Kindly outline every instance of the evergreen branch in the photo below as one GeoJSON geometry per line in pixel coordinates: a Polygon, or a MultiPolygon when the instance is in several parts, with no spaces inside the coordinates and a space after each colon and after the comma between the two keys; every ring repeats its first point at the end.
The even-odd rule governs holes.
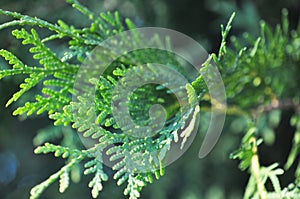
{"type": "Polygon", "coordinates": [[[19,19],[14,21],[5,23],[0,25],[0,30],[5,28],[12,27],[18,25],[22,26],[26,25],[33,26],[37,26],[48,29],[54,31],[63,36],[67,36],[71,38],[75,39],[83,43],[84,43],[84,39],[81,36],[63,28],[55,24],[50,23],[44,20],[40,19],[36,17],[32,17],[25,15],[19,14],[21,13],[7,11],[0,9],[0,15],[4,15],[9,16],[14,18],[19,19]]]}
{"type": "Polygon", "coordinates": [[[93,189],[91,191],[93,198],[97,198],[99,194],[100,190],[101,192],[103,188],[102,183],[102,181],[106,181],[108,180],[108,176],[104,173],[102,163],[100,159],[101,159],[101,154],[99,153],[97,153],[96,158],[88,162],[83,166],[87,169],[85,169],[84,174],[87,175],[93,173],[94,173],[94,175],[93,179],[89,182],[88,186],[93,189]]]}
{"type": "MultiPolygon", "coordinates": [[[[300,153],[300,117],[299,113],[297,113],[291,117],[290,122],[291,126],[294,126],[296,129],[294,136],[292,149],[291,150],[289,154],[288,158],[285,165],[285,169],[289,169],[293,164],[297,162],[297,157],[300,153]]],[[[294,177],[299,178],[300,176],[299,174],[300,170],[300,163],[298,163],[298,167],[297,169],[296,176],[294,177]]]]}
{"type": "Polygon", "coordinates": [[[33,87],[37,85],[40,81],[46,77],[47,76],[43,73],[31,73],[30,77],[25,79],[24,82],[25,83],[20,84],[20,86],[21,90],[15,93],[11,99],[6,103],[6,107],[10,105],[12,102],[16,101],[26,92],[33,87]]]}
{"type": "Polygon", "coordinates": [[[231,25],[235,16],[235,12],[234,12],[229,19],[225,28],[224,30],[224,25],[221,25],[221,33],[222,39],[218,54],[218,61],[220,61],[223,56],[223,54],[226,54],[226,40],[231,28],[231,25]]]}
{"type": "Polygon", "coordinates": [[[45,190],[48,187],[60,178],[60,187],[58,191],[63,192],[68,188],[69,184],[69,173],[72,167],[76,166],[75,165],[80,163],[83,159],[87,158],[92,157],[90,153],[87,151],[80,151],[76,149],[71,149],[67,147],[57,146],[46,142],[44,146],[40,146],[35,149],[35,153],[37,154],[44,153],[44,154],[48,153],[53,152],[56,157],[69,158],[70,158],[70,162],[64,166],[57,172],[56,173],[51,175],[48,179],[36,186],[31,189],[30,195],[30,199],[37,199],[45,190]]]}
{"type": "Polygon", "coordinates": [[[67,177],[70,170],[73,167],[77,164],[81,162],[84,158],[83,156],[78,156],[70,161],[68,164],[63,167],[57,172],[56,173],[51,175],[48,179],[36,186],[31,189],[30,194],[30,199],[38,199],[39,197],[45,190],[47,188],[56,181],[60,178],[60,192],[64,192],[67,188],[69,185],[69,178],[67,177]]]}
{"type": "Polygon", "coordinates": [[[91,21],[94,21],[98,23],[99,24],[101,24],[101,19],[97,16],[91,11],[86,7],[84,6],[76,0],[66,0],[66,2],[71,4],[73,8],[74,7],[75,8],[83,14],[87,16],[91,21]]]}
{"type": "MultiPolygon", "coordinates": [[[[85,150],[72,149],[64,146],[58,146],[48,143],[35,149],[35,153],[53,153],[57,157],[68,158],[68,163],[45,181],[31,190],[31,199],[37,198],[50,184],[59,179],[60,186],[59,191],[64,192],[69,186],[69,174],[72,168],[76,166],[85,158],[93,159],[85,164],[84,175],[93,174],[94,176],[89,183],[93,197],[97,198],[102,188],[102,182],[109,179],[103,170],[102,159],[102,152],[109,147],[106,152],[110,157],[110,161],[116,162],[112,168],[115,172],[114,177],[118,185],[128,182],[124,192],[131,199],[139,198],[141,190],[148,183],[152,183],[154,178],[158,179],[164,175],[164,167],[162,163],[173,141],[178,142],[180,136],[182,149],[193,132],[199,110],[199,102],[211,100],[208,95],[208,90],[202,75],[185,86],[180,86],[179,90],[187,93],[187,109],[179,109],[177,102],[172,102],[173,98],[163,86],[150,86],[136,90],[129,104],[133,117],[140,124],[147,124],[149,117],[145,114],[153,104],[162,104],[167,106],[168,118],[165,125],[155,137],[137,138],[121,131],[113,116],[111,107],[112,93],[119,81],[132,69],[137,69],[140,64],[158,60],[164,63],[178,63],[173,56],[162,52],[159,57],[154,49],[143,52],[136,52],[115,60],[116,69],[106,72],[98,79],[85,78],[86,83],[92,83],[96,88],[96,95],[92,102],[84,96],[78,97],[76,102],[71,102],[71,94],[77,95],[77,90],[73,89],[76,72],[80,67],[67,62],[77,55],[78,62],[82,62],[95,46],[105,39],[127,28],[132,29],[136,28],[135,24],[129,19],[125,19],[125,25],[121,20],[118,12],[95,14],[75,0],[66,1],[92,21],[90,27],[79,29],[60,20],[55,24],[33,17],[26,16],[18,13],[0,10],[0,14],[12,17],[14,20],[0,25],[0,30],[7,27],[28,25],[41,27],[55,32],[42,40],[33,28],[30,33],[24,29],[12,31],[15,38],[23,40],[22,44],[31,44],[30,53],[34,54],[33,58],[39,61],[42,67],[35,67],[27,66],[11,53],[5,50],[0,50],[0,54],[12,65],[12,69],[0,71],[0,79],[12,75],[25,74],[29,75],[20,86],[21,90],[14,94],[7,104],[17,101],[21,96],[39,83],[43,81],[42,95],[35,95],[35,102],[27,102],[23,107],[19,107],[13,114],[25,114],[30,115],[35,112],[39,114],[47,111],[50,118],[55,120],[55,125],[68,125],[72,123],[72,127],[82,133],[84,137],[88,137],[98,141],[93,148],[85,150]],[[45,45],[45,42],[69,36],[69,50],[61,59],[45,45]],[[74,115],[75,110],[79,115],[74,115]]],[[[288,26],[287,11],[283,9],[283,25],[273,30],[262,21],[261,26],[261,36],[255,39],[250,34],[245,34],[245,39],[249,48],[244,48],[242,42],[232,39],[237,52],[227,48],[227,39],[235,13],[230,18],[225,28],[221,24],[221,32],[222,40],[218,54],[213,53],[203,67],[202,72],[207,69],[211,59],[216,63],[222,73],[232,105],[227,112],[246,116],[247,121],[254,106],[258,107],[253,117],[257,114],[270,112],[274,109],[282,109],[291,107],[298,109],[300,104],[295,101],[281,104],[278,100],[284,93],[284,86],[278,83],[278,77],[270,77],[268,65],[276,69],[288,60],[297,60],[298,54],[293,52],[298,49],[296,40],[297,36],[290,42],[288,26]],[[254,93],[245,92],[246,87],[253,88],[254,93]],[[262,104],[257,100],[261,95],[265,97],[262,104]],[[288,46],[285,50],[277,46],[288,46]]],[[[240,168],[244,170],[249,169],[251,174],[244,197],[258,196],[262,199],[266,199],[268,194],[264,184],[269,178],[277,195],[282,191],[278,177],[284,172],[276,164],[266,167],[261,167],[258,155],[258,146],[262,141],[256,139],[257,128],[248,121],[249,128],[242,141],[242,147],[231,156],[240,160],[240,168]]],[[[290,167],[294,162],[299,151],[297,146],[299,141],[297,132],[293,149],[288,159],[286,167],[290,167]]],[[[163,43],[157,36],[148,41],[159,47],[163,47],[163,43]]],[[[48,137],[43,134],[35,139],[37,143],[45,142],[48,137]]],[[[135,46],[140,40],[138,33],[130,45],[135,46]]],[[[106,56],[115,57],[108,53],[98,59],[106,61],[106,56]]],[[[130,132],[135,127],[128,125],[126,131],[130,132]]],[[[286,74],[279,74],[279,79],[284,75],[290,75],[285,69],[286,74]]],[[[146,70],[156,70],[149,65],[146,70]]],[[[297,175],[299,179],[300,165],[297,175]]],[[[87,88],[83,84],[81,89],[87,88]]],[[[113,96],[119,100],[120,96],[113,96]]]]}
{"type": "Polygon", "coordinates": [[[129,175],[128,178],[128,184],[125,190],[124,191],[124,195],[129,195],[129,199],[136,199],[140,197],[140,192],[142,188],[146,185],[144,181],[142,180],[141,176],[138,175],[138,176],[129,175]]]}
{"type": "Polygon", "coordinates": [[[41,153],[45,154],[50,153],[54,153],[55,157],[60,157],[64,158],[73,157],[77,158],[80,157],[79,159],[83,157],[83,158],[90,157],[94,157],[88,151],[84,150],[81,151],[77,149],[71,149],[68,147],[59,146],[48,143],[45,143],[44,146],[40,146],[36,148],[34,152],[37,154],[41,154],[41,153]]]}
{"type": "Polygon", "coordinates": [[[267,199],[267,194],[266,189],[264,185],[264,182],[262,182],[260,170],[260,166],[259,159],[257,152],[258,151],[257,146],[257,142],[255,137],[253,135],[249,140],[249,141],[252,145],[252,151],[253,155],[251,159],[251,174],[253,174],[255,178],[256,183],[258,192],[260,196],[260,199],[267,199]]]}

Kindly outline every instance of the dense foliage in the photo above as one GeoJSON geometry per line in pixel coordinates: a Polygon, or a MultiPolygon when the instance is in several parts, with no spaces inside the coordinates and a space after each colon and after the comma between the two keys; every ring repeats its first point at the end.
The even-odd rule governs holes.
{"type": "MultiPolygon", "coordinates": [[[[154,85],[139,89],[131,99],[132,119],[143,124],[150,118],[140,113],[148,112],[152,104],[161,103],[168,111],[167,124],[156,137],[137,138],[121,133],[119,126],[115,123],[110,106],[112,90],[129,69],[136,69],[138,65],[154,60],[163,63],[179,64],[173,55],[154,51],[141,51],[117,59],[112,65],[113,69],[104,73],[100,80],[87,79],[97,88],[97,96],[95,100],[97,110],[92,109],[88,103],[81,98],[74,102],[71,97],[77,93],[74,83],[80,65],[93,49],[106,39],[125,30],[135,28],[133,22],[128,19],[123,20],[118,13],[104,12],[99,15],[95,14],[75,0],[67,0],[73,6],[90,19],[91,23],[88,28],[77,28],[60,20],[55,24],[36,18],[9,11],[0,10],[0,14],[14,18],[14,20],[1,24],[0,29],[17,26],[25,26],[11,33],[25,45],[30,45],[30,52],[39,63],[35,66],[25,64],[12,53],[4,49],[0,51],[0,55],[12,65],[12,69],[1,69],[0,79],[10,76],[23,75],[27,76],[20,86],[20,90],[7,102],[7,106],[16,101],[26,94],[35,95],[29,91],[34,87],[41,88],[40,92],[13,112],[14,115],[48,114],[57,126],[71,126],[86,136],[99,141],[89,149],[83,149],[76,137],[75,132],[54,130],[61,127],[55,127],[39,132],[34,141],[38,146],[34,153],[53,153],[57,157],[66,158],[66,165],[46,180],[31,190],[31,198],[38,198],[48,186],[58,180],[60,185],[59,191],[63,192],[69,187],[70,173],[81,172],[80,164],[84,162],[84,175],[93,174],[93,178],[89,183],[93,197],[97,198],[102,188],[102,182],[108,180],[108,174],[103,170],[102,151],[109,145],[116,144],[106,152],[116,162],[112,168],[116,171],[114,175],[118,185],[128,182],[124,192],[131,199],[138,198],[143,187],[164,175],[164,168],[161,161],[169,149],[170,143],[176,139],[176,133],[178,129],[186,128],[190,125],[187,118],[194,117],[197,108],[193,106],[189,109],[179,110],[174,97],[165,89],[154,85]],[[67,41],[69,46],[57,54],[46,45],[54,40],[67,41]],[[28,27],[38,27],[50,30],[50,35],[41,37],[36,29],[28,27]],[[49,144],[60,134],[64,137],[60,145],[49,144]],[[137,173],[130,164],[136,165],[137,161],[145,172],[137,173]],[[81,114],[91,116],[85,120],[73,116],[74,110],[81,114]],[[89,113],[96,112],[96,116],[89,113]]],[[[297,158],[300,148],[299,79],[300,51],[300,27],[296,30],[290,30],[287,15],[287,10],[283,10],[282,24],[273,29],[262,21],[260,28],[260,36],[256,38],[249,34],[245,34],[243,39],[231,37],[232,48],[227,47],[227,37],[231,28],[232,17],[226,27],[221,26],[222,39],[219,53],[211,54],[211,58],[216,64],[222,76],[226,89],[228,108],[227,114],[232,118],[232,124],[235,128],[245,132],[240,148],[230,156],[240,160],[240,169],[249,171],[250,177],[243,198],[267,198],[267,194],[276,194],[282,198],[294,198],[299,194],[300,166],[295,170],[295,181],[285,188],[280,185],[279,175],[283,175],[293,164],[298,164],[297,158]],[[259,159],[259,146],[262,142],[271,143],[275,140],[273,129],[280,123],[281,112],[286,109],[292,109],[294,114],[291,118],[291,123],[296,129],[292,148],[284,170],[275,163],[268,166],[261,166],[259,159]],[[265,186],[269,179],[273,186],[270,190],[265,186]]],[[[198,103],[203,111],[210,111],[210,98],[201,74],[180,90],[188,93],[187,102],[191,104],[198,103]]],[[[76,176],[71,174],[71,180],[77,181],[76,176]]],[[[213,66],[206,64],[203,69],[213,66]]],[[[184,141],[188,136],[180,141],[184,144],[184,141]]],[[[160,42],[155,40],[149,42],[160,42]]]]}

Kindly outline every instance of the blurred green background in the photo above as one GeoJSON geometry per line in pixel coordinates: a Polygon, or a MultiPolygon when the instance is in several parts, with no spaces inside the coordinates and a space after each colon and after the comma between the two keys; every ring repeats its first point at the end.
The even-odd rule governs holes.
{"type": "MultiPolygon", "coordinates": [[[[288,8],[291,27],[295,28],[298,22],[300,10],[300,0],[273,1],[269,0],[253,1],[248,0],[242,1],[198,0],[153,0],[149,1],[131,0],[90,0],[82,2],[97,13],[109,10],[118,10],[123,17],[129,17],[139,26],[154,26],[170,28],[186,34],[198,41],[210,52],[217,52],[220,41],[220,24],[226,22],[233,11],[237,13],[233,23],[233,29],[230,33],[238,36],[247,31],[257,37],[260,18],[263,19],[273,26],[281,21],[281,8],[288,8]]],[[[243,134],[231,126],[232,118],[228,117],[222,136],[213,151],[203,159],[198,159],[198,152],[202,142],[203,134],[208,118],[203,112],[201,118],[201,128],[191,148],[177,161],[167,167],[165,176],[158,181],[146,187],[142,192],[142,198],[149,199],[192,199],[241,198],[248,178],[247,173],[241,172],[238,168],[238,162],[229,159],[229,154],[239,147],[240,141],[243,134]]],[[[34,148],[33,139],[37,131],[52,125],[52,121],[45,116],[36,117],[25,120],[12,116],[13,110],[17,107],[17,103],[5,109],[5,103],[18,88],[18,84],[23,78],[7,78],[0,81],[0,199],[17,199],[28,198],[31,187],[41,182],[63,165],[64,161],[55,158],[51,155],[33,155],[34,148]]],[[[84,26],[87,22],[83,16],[62,0],[0,0],[0,8],[42,18],[55,23],[60,18],[79,27],[84,26]]],[[[264,145],[260,148],[262,164],[270,164],[274,162],[285,163],[291,144],[292,134],[286,133],[294,131],[289,125],[290,112],[285,110],[279,126],[276,130],[276,141],[271,145],[264,145]]],[[[91,176],[82,177],[81,183],[72,184],[65,194],[59,194],[57,182],[40,197],[43,199],[66,199],[73,198],[84,199],[91,198],[90,190],[87,186],[91,176]]],[[[19,41],[13,38],[10,33],[11,29],[0,31],[0,47],[11,51],[26,63],[33,63],[32,57],[27,53],[28,47],[21,46],[19,41]]],[[[124,187],[118,187],[113,180],[104,183],[104,189],[99,198],[107,199],[116,198],[125,198],[122,194],[124,187]]],[[[283,187],[293,180],[293,168],[282,179],[283,187]]],[[[51,47],[58,51],[63,46],[54,43],[51,47]]],[[[0,59],[1,68],[9,67],[5,61],[0,59]]],[[[8,19],[0,15],[0,23],[8,19]]],[[[29,95],[22,98],[23,102],[30,98],[29,95]]]]}

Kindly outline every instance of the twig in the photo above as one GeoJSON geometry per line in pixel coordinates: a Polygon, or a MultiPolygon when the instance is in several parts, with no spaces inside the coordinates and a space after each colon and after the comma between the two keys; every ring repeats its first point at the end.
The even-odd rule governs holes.
{"type": "Polygon", "coordinates": [[[260,114],[263,113],[267,113],[277,109],[284,110],[291,109],[295,109],[295,111],[299,111],[300,109],[300,105],[298,100],[288,99],[279,100],[277,99],[273,99],[271,103],[266,105],[262,105],[258,106],[259,107],[252,111],[252,115],[255,117],[260,114]]]}
{"type": "Polygon", "coordinates": [[[253,155],[251,159],[251,172],[254,176],[256,180],[257,184],[257,188],[260,198],[261,199],[267,199],[267,194],[266,189],[263,182],[261,181],[260,172],[260,167],[259,158],[257,152],[258,151],[257,146],[257,142],[255,136],[251,137],[249,141],[253,144],[252,149],[253,155]]]}

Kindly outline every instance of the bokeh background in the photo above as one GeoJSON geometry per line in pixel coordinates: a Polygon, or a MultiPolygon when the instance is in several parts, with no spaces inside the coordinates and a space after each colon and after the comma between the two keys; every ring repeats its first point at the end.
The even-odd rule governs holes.
{"type": "MultiPolygon", "coordinates": [[[[300,0],[275,1],[269,0],[252,1],[248,0],[243,1],[199,0],[112,0],[90,0],[84,2],[88,7],[97,13],[109,10],[118,10],[123,17],[129,17],[139,26],[154,26],[170,28],[186,34],[198,41],[210,52],[217,52],[220,41],[220,24],[226,22],[234,10],[237,14],[233,23],[231,34],[241,36],[245,31],[257,37],[259,33],[259,21],[263,19],[273,26],[281,21],[281,8],[288,8],[291,27],[295,28],[298,24],[300,9],[300,0]]],[[[232,118],[227,117],[226,125],[219,141],[213,151],[203,159],[199,159],[197,155],[202,142],[201,130],[187,153],[171,165],[167,167],[165,176],[158,181],[146,187],[142,192],[142,199],[215,199],[220,198],[237,199],[242,198],[243,191],[249,176],[238,169],[238,162],[229,159],[229,154],[239,147],[239,143],[243,133],[238,130],[231,124],[232,118]]],[[[17,107],[18,102],[5,109],[5,103],[18,88],[18,84],[23,78],[7,78],[0,81],[0,199],[19,199],[28,198],[31,187],[39,183],[56,171],[64,164],[63,160],[55,158],[51,155],[33,155],[34,146],[33,139],[37,132],[53,125],[46,115],[27,119],[12,116],[13,110],[17,107]]],[[[16,11],[33,16],[37,16],[55,23],[60,18],[79,27],[84,26],[86,21],[81,14],[62,0],[0,0],[0,9],[16,11]]],[[[274,162],[278,162],[282,165],[286,160],[291,144],[293,128],[288,125],[291,114],[288,110],[283,112],[279,127],[275,129],[276,135],[276,141],[268,145],[264,145],[260,148],[262,164],[268,165],[274,162]]],[[[70,188],[63,194],[58,193],[58,182],[51,186],[40,198],[45,199],[69,199],[73,198],[82,199],[92,198],[87,184],[92,176],[82,177],[81,182],[71,184],[70,188]]],[[[20,59],[29,64],[34,62],[27,52],[28,47],[20,45],[20,42],[11,36],[11,29],[0,30],[0,47],[14,52],[20,59]]],[[[120,199],[125,198],[122,194],[124,187],[118,187],[112,179],[111,181],[104,183],[104,189],[99,198],[108,199],[115,198],[120,199]]],[[[284,187],[293,180],[293,168],[281,179],[284,187]]],[[[205,114],[201,114],[201,128],[205,128],[207,121],[205,114]]],[[[62,45],[53,43],[51,47],[58,51],[62,45]]],[[[0,59],[1,68],[9,67],[5,61],[0,59]]],[[[22,98],[23,102],[31,98],[29,94],[22,98]]],[[[7,20],[4,16],[0,16],[0,22],[7,20]]],[[[64,128],[60,130],[68,131],[69,129],[64,128]]]]}

